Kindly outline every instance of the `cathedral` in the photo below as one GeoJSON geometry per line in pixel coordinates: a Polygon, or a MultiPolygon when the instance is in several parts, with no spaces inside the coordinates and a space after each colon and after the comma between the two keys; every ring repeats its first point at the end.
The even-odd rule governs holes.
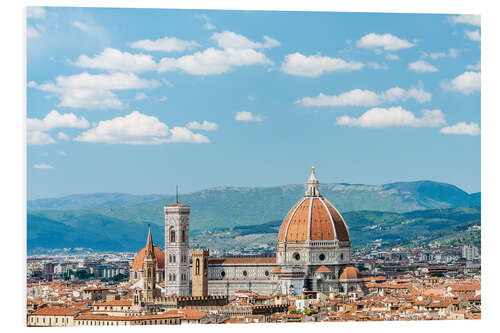
{"type": "Polygon", "coordinates": [[[348,227],[339,211],[321,194],[314,166],[307,182],[305,194],[287,213],[281,225],[277,240],[276,257],[222,258],[210,257],[208,249],[189,250],[189,226],[190,206],[179,203],[164,206],[165,226],[165,251],[154,245],[150,229],[148,235],[146,245],[135,257],[130,272],[130,281],[133,285],[142,289],[141,297],[151,300],[159,297],[180,296],[228,296],[239,290],[249,290],[266,295],[287,294],[300,295],[305,291],[316,291],[326,293],[343,293],[364,289],[358,269],[351,265],[351,245],[348,227]]]}

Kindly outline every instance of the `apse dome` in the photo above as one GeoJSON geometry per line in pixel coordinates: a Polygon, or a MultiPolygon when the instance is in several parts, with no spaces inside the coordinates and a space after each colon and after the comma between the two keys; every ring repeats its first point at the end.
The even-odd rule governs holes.
{"type": "MultiPolygon", "coordinates": [[[[146,247],[145,247],[135,256],[131,269],[134,270],[142,270],[143,268],[143,264],[146,253],[146,247]]],[[[158,246],[154,245],[153,246],[154,250],[154,254],[156,258],[156,269],[164,269],[165,265],[165,257],[164,253],[158,246]]]]}

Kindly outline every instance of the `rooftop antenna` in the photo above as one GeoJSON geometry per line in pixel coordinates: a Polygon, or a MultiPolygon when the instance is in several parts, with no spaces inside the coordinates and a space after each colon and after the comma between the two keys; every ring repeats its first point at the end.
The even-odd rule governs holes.
{"type": "Polygon", "coordinates": [[[178,185],[176,185],[176,203],[178,203],[178,185]]]}

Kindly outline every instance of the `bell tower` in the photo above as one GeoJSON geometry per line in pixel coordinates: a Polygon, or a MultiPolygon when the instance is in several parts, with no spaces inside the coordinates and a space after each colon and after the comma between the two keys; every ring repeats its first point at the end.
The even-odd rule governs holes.
{"type": "Polygon", "coordinates": [[[177,199],[175,204],[164,206],[165,222],[165,289],[166,295],[189,296],[189,224],[190,206],[179,203],[177,199]]]}
{"type": "Polygon", "coordinates": [[[148,236],[146,246],[146,250],[144,259],[143,264],[143,297],[146,302],[152,302],[155,298],[159,296],[159,291],[156,287],[156,257],[154,251],[154,245],[152,240],[152,236],[150,226],[149,227],[148,236]]]}
{"type": "Polygon", "coordinates": [[[198,250],[192,250],[192,271],[191,275],[192,279],[192,296],[200,296],[204,297],[208,296],[208,265],[209,249],[200,249],[198,250]]]}

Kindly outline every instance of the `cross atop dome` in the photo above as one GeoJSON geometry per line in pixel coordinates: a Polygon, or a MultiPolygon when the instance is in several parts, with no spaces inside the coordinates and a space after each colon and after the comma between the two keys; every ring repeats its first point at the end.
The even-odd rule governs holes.
{"type": "Polygon", "coordinates": [[[316,167],[312,166],[312,172],[308,180],[307,185],[307,189],[305,193],[305,196],[310,197],[317,197],[321,196],[321,192],[319,190],[319,182],[315,174],[316,167]]]}

